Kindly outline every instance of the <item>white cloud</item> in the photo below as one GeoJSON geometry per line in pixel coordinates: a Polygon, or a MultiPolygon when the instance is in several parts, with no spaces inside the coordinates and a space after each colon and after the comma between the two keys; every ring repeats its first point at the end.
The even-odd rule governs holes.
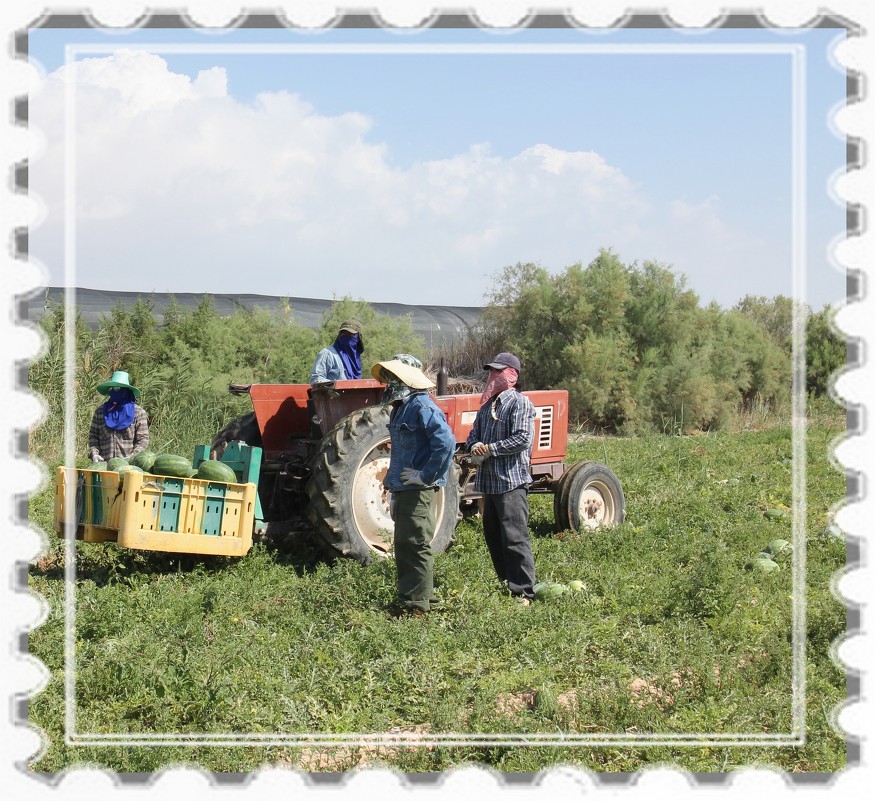
{"type": "Polygon", "coordinates": [[[373,121],[356,111],[328,117],[293,91],[261,93],[248,105],[229,96],[226,71],[216,66],[192,78],[171,72],[162,57],[141,51],[119,50],[112,57],[88,59],[50,74],[31,106],[31,123],[45,131],[48,153],[31,167],[31,186],[49,205],[49,222],[32,237],[32,253],[48,264],[53,282],[62,282],[59,222],[62,216],[65,81],[77,78],[77,285],[116,289],[235,292],[321,297],[349,294],[375,301],[476,305],[481,303],[491,274],[516,261],[534,261],[553,269],[594,258],[600,246],[611,246],[624,258],[666,258],[648,246],[658,241],[681,244],[691,252],[710,252],[694,245],[729,236],[713,197],[697,203],[676,202],[662,214],[624,173],[595,152],[568,152],[537,142],[510,159],[493,154],[488,143],[478,143],[449,159],[421,161],[404,170],[392,167],[387,145],[372,140],[373,121]],[[438,271],[439,275],[423,275],[422,268],[438,271]]]}
{"type": "Polygon", "coordinates": [[[684,225],[694,225],[703,230],[717,241],[728,241],[733,238],[734,233],[719,216],[718,208],[719,198],[713,195],[698,203],[692,203],[682,200],[674,200],[669,207],[670,218],[684,225]]]}

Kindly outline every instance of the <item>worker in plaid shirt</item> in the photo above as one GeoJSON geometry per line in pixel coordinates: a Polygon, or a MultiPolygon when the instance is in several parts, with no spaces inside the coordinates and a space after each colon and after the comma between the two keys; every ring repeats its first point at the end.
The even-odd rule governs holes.
{"type": "Polygon", "coordinates": [[[512,353],[501,353],[483,369],[490,371],[477,416],[466,443],[479,466],[475,478],[474,489],[483,494],[483,527],[485,540],[498,578],[523,605],[528,605],[534,594],[535,572],[528,525],[528,486],[532,480],[529,468],[534,435],[535,410],[532,403],[516,389],[520,368],[519,359],[512,353]]]}
{"type": "Polygon", "coordinates": [[[97,386],[97,392],[108,397],[107,401],[95,410],[89,432],[89,456],[92,462],[107,461],[115,457],[127,458],[147,448],[149,441],[148,419],[144,409],[135,402],[140,396],[140,390],[131,384],[128,373],[124,371],[115,371],[111,379],[97,386]]]}

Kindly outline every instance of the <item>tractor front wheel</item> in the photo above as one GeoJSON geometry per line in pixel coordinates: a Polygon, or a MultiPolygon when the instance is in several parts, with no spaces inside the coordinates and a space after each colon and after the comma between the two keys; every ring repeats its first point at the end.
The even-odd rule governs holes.
{"type": "Polygon", "coordinates": [[[621,523],[625,517],[625,501],[621,483],[615,474],[605,465],[595,462],[580,462],[571,466],[560,479],[554,496],[554,515],[556,528],[560,531],[570,529],[576,531],[621,523]]]}
{"type": "MultiPolygon", "coordinates": [[[[388,493],[382,486],[389,467],[390,443],[387,427],[389,412],[386,406],[365,407],[350,414],[325,436],[315,457],[306,487],[308,498],[307,516],[318,538],[338,554],[366,564],[374,558],[388,556],[393,542],[394,524],[389,515],[388,493]]],[[[444,552],[452,542],[459,515],[459,490],[457,468],[453,463],[447,479],[447,486],[440,489],[435,496],[436,530],[431,545],[433,553],[444,552]]]]}

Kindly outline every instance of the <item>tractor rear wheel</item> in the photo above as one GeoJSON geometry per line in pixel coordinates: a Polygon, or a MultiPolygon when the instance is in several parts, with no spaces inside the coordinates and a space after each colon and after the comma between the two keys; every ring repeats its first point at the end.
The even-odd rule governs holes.
{"type": "Polygon", "coordinates": [[[621,523],[625,518],[625,499],[621,484],[616,475],[606,466],[600,463],[587,461],[574,464],[563,475],[559,481],[554,498],[554,516],[557,530],[571,529],[576,531],[621,523]]]}
{"type": "MultiPolygon", "coordinates": [[[[389,515],[388,494],[382,485],[388,470],[390,450],[388,428],[389,410],[384,405],[357,410],[339,422],[337,426],[325,435],[313,463],[306,489],[309,500],[307,515],[317,537],[338,554],[366,564],[376,557],[384,557],[389,554],[393,541],[394,524],[389,515]]],[[[447,486],[440,489],[435,496],[436,530],[431,545],[433,553],[441,553],[451,545],[459,516],[459,489],[457,467],[452,464],[447,480],[447,486]]]]}

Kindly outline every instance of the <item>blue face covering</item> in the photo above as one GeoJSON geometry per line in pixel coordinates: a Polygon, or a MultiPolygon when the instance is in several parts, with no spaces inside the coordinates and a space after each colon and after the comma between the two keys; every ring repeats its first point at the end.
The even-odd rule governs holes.
{"type": "Polygon", "coordinates": [[[347,379],[360,379],[362,376],[361,361],[361,355],[362,349],[359,334],[352,334],[340,333],[334,343],[334,347],[342,360],[346,374],[347,379]]]}
{"type": "Polygon", "coordinates": [[[135,412],[135,400],[131,390],[122,388],[109,391],[109,399],[103,405],[104,422],[107,427],[113,430],[125,430],[133,423],[135,412]]]}

